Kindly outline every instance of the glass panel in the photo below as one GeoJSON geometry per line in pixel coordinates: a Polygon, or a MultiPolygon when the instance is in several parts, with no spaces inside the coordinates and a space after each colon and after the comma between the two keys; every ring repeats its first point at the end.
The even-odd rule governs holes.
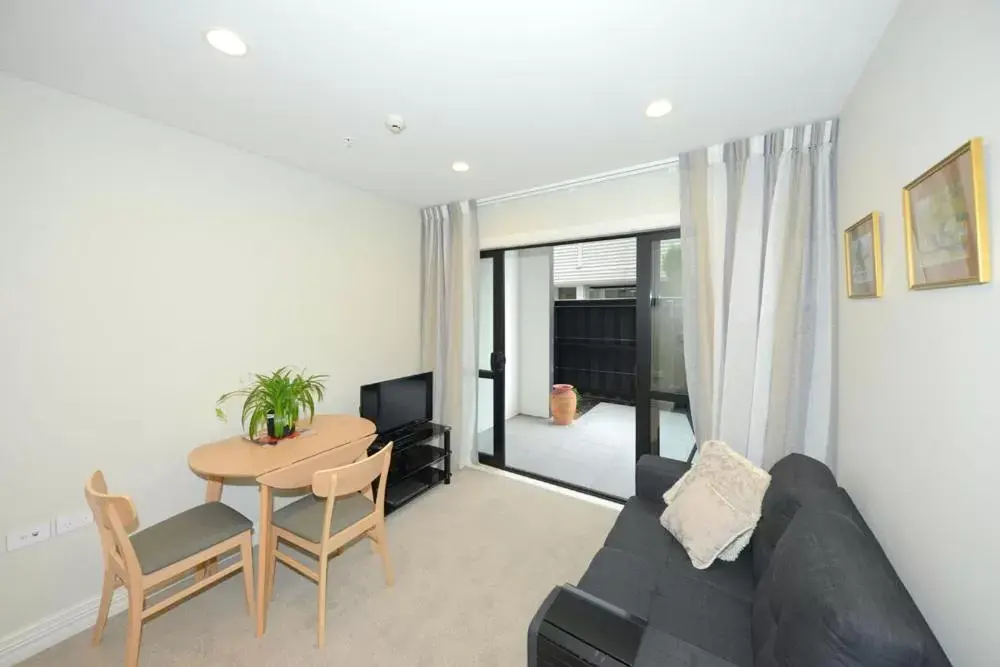
{"type": "Polygon", "coordinates": [[[671,401],[651,399],[652,440],[653,452],[663,457],[683,461],[687,460],[695,444],[695,438],[686,409],[680,409],[671,401]]]}
{"type": "Polygon", "coordinates": [[[494,454],[494,380],[485,378],[478,378],[477,436],[478,452],[485,454],[494,454]]]}
{"type": "Polygon", "coordinates": [[[652,352],[651,391],[686,395],[687,391],[683,351],[683,314],[681,290],[681,249],[679,240],[673,239],[653,242],[652,298],[651,303],[652,352]]]}
{"type": "Polygon", "coordinates": [[[696,444],[688,413],[687,392],[683,342],[683,304],[681,288],[681,248],[679,238],[652,242],[651,299],[651,353],[650,388],[653,395],[650,401],[651,451],[663,457],[685,461],[696,444]]]}
{"type": "Polygon", "coordinates": [[[478,320],[478,368],[482,370],[491,370],[490,357],[494,349],[494,334],[493,330],[494,312],[493,258],[481,258],[479,269],[478,320]]]}

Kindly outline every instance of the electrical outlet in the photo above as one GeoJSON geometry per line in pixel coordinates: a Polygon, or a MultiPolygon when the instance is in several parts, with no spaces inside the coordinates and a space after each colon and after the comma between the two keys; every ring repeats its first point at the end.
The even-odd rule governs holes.
{"type": "Polygon", "coordinates": [[[6,539],[7,551],[14,551],[45,540],[51,536],[51,525],[47,522],[45,522],[13,532],[7,534],[6,539]]]}
{"type": "Polygon", "coordinates": [[[78,529],[93,523],[93,514],[88,508],[87,510],[80,510],[76,512],[59,516],[56,520],[56,533],[61,535],[78,529]]]}

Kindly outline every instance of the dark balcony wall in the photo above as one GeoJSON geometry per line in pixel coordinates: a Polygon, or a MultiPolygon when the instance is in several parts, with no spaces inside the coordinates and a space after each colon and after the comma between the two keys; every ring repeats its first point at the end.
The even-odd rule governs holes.
{"type": "Polygon", "coordinates": [[[574,385],[582,393],[634,402],[636,381],[636,305],[634,299],[609,299],[605,300],[586,300],[556,301],[554,308],[554,382],[574,385]]]}

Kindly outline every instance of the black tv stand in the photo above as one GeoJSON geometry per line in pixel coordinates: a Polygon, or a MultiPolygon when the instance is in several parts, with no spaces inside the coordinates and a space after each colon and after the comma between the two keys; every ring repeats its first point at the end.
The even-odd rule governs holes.
{"type": "Polygon", "coordinates": [[[389,514],[441,483],[451,484],[451,448],[450,437],[451,427],[428,422],[414,426],[379,435],[368,451],[371,455],[389,442],[394,442],[387,482],[385,501],[385,513],[389,514]],[[435,443],[438,438],[441,442],[435,443]]]}

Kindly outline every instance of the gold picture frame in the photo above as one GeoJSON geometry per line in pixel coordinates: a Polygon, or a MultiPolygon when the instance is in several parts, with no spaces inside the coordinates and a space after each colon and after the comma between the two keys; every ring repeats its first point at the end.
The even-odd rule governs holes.
{"type": "Polygon", "coordinates": [[[962,145],[903,189],[903,208],[907,257],[909,289],[925,289],[987,283],[991,278],[986,192],[982,139],[977,137],[962,145]]]}
{"type": "Polygon", "coordinates": [[[844,246],[845,276],[848,298],[876,298],[882,296],[883,287],[880,218],[879,212],[872,212],[846,229],[843,234],[844,246]]]}

